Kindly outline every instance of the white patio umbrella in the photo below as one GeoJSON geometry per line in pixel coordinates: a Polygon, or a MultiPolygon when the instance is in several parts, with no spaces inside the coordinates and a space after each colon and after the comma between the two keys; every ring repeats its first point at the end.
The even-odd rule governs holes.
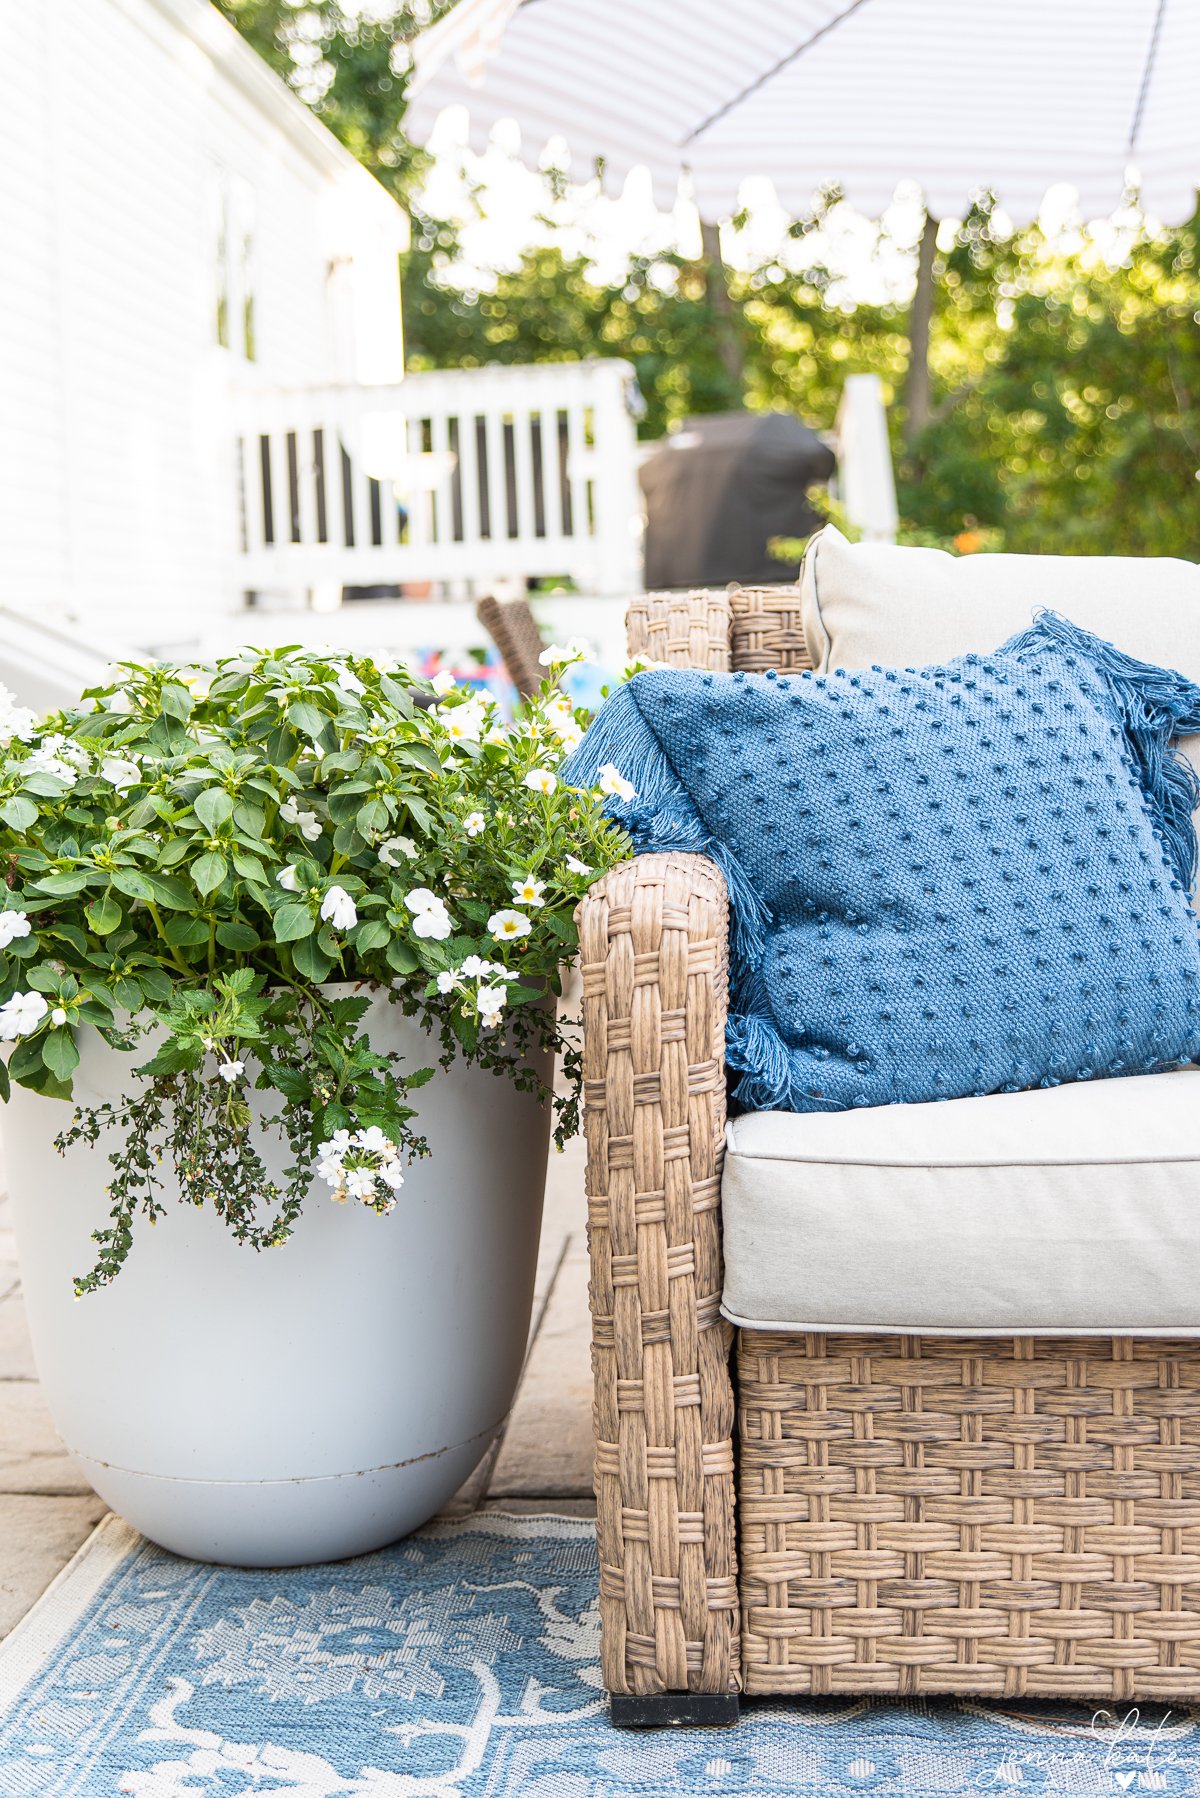
{"type": "MultiPolygon", "coordinates": [[[[736,0],[461,0],[451,13],[416,40],[408,128],[422,141],[443,109],[457,103],[468,107],[473,142],[480,148],[498,120],[517,121],[525,157],[536,163],[549,138],[564,137],[577,170],[599,160],[617,181],[638,165],[648,166],[660,204],[670,205],[685,174],[714,246],[713,222],[732,215],[746,177],[767,177],[792,216],[806,214],[822,189],[837,183],[852,206],[877,216],[904,180],[920,184],[929,221],[963,215],[973,193],[989,188],[1018,225],[1036,217],[1048,186],[1072,183],[1087,218],[1111,213],[1135,173],[1146,210],[1172,224],[1190,216],[1200,175],[1200,0],[736,0]]],[[[922,375],[935,224],[929,223],[923,239],[913,333],[914,371],[922,375]]]]}

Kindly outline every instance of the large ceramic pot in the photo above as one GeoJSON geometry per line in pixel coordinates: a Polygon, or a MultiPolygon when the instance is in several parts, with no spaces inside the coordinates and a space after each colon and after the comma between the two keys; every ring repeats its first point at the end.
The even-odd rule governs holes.
{"type": "MultiPolygon", "coordinates": [[[[93,1265],[92,1230],[105,1221],[109,1141],[57,1155],[52,1141],[71,1116],[66,1105],[15,1088],[4,1122],[5,1149],[35,1361],[56,1426],[102,1499],[151,1539],[187,1557],[245,1565],[292,1565],[356,1555],[395,1540],[430,1517],[466,1479],[493,1443],[511,1406],[527,1342],[548,1144],[549,1112],[502,1077],[457,1063],[413,1095],[432,1158],[413,1165],[389,1217],[333,1202],[325,1185],[314,1186],[290,1243],[262,1254],[238,1245],[212,1210],[183,1206],[166,1178],[168,1214],[154,1227],[139,1221],[129,1262],[109,1288],[75,1301],[71,1278],[93,1265]]],[[[135,1059],[111,1050],[93,1032],[82,1041],[76,1095],[89,1104],[120,1097],[135,1059]]],[[[376,1048],[399,1050],[410,1069],[432,1063],[434,1048],[419,1026],[378,995],[364,1023],[376,1048]]],[[[286,1165],[287,1151],[272,1138],[274,1175],[286,1165]]]]}

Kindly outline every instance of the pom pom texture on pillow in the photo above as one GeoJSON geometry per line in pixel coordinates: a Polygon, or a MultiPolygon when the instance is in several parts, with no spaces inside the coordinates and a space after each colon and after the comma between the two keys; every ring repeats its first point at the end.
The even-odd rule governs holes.
{"type": "Polygon", "coordinates": [[[982,1094],[1158,1069],[1200,1056],[1200,937],[1188,897],[1195,866],[1195,776],[1170,745],[1176,732],[1200,729],[1200,690],[1177,674],[1136,662],[1050,613],[994,654],[923,669],[780,677],[665,670],[640,673],[608,702],[563,774],[582,786],[609,760],[636,786],[637,798],[610,806],[641,849],[699,849],[719,862],[729,883],[733,921],[728,1059],[734,1100],[747,1109],[831,1109],[982,1094]]]}

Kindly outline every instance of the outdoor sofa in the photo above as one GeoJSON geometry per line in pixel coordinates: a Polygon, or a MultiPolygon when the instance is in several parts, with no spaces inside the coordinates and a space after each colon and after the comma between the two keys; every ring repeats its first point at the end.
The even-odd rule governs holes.
{"type": "MultiPolygon", "coordinates": [[[[615,1724],[732,1723],[740,1694],[961,1694],[1195,1702],[1200,1682],[1200,1068],[941,1103],[828,1113],[727,1116],[724,1053],[729,905],[719,869],[701,855],[642,854],[599,880],[580,906],[597,1517],[603,1672],[615,1724]]],[[[629,648],[650,661],[716,670],[919,664],[968,649],[990,651],[1046,597],[1134,653],[1200,677],[1200,571],[1184,563],[1151,563],[1150,600],[1130,579],[1138,564],[1086,563],[994,557],[911,561],[937,553],[851,545],[828,531],[814,541],[797,588],[645,596],[629,611],[629,648]]]]}

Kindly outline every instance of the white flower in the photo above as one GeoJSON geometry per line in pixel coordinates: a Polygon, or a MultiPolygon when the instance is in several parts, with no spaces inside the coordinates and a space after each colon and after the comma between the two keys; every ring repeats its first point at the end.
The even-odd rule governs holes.
{"type": "Polygon", "coordinates": [[[379,1126],[371,1126],[358,1132],[353,1140],[356,1147],[369,1153],[390,1155],[394,1153],[395,1146],[379,1126]]]}
{"type": "Polygon", "coordinates": [[[625,801],[630,801],[636,798],[636,789],[619,771],[611,761],[600,766],[598,788],[601,793],[618,797],[625,801]]]}
{"type": "Polygon", "coordinates": [[[565,865],[572,873],[582,876],[590,875],[593,871],[590,867],[573,855],[567,855],[565,859],[565,865]]]}
{"type": "Polygon", "coordinates": [[[7,949],[13,940],[28,936],[32,929],[25,910],[10,910],[0,912],[0,950],[7,949]]]}
{"type": "Polygon", "coordinates": [[[110,783],[117,792],[124,792],[137,785],[142,777],[137,762],[130,758],[113,755],[107,755],[103,760],[100,770],[100,777],[110,783]]]}
{"type": "Polygon", "coordinates": [[[586,658],[589,652],[589,646],[584,639],[570,638],[565,648],[552,644],[542,651],[539,657],[539,662],[542,666],[553,667],[562,665],[586,658]]]}
{"type": "Polygon", "coordinates": [[[525,775],[523,784],[531,790],[547,795],[553,792],[557,785],[557,776],[552,770],[544,768],[535,768],[525,775]]]}
{"type": "Polygon", "coordinates": [[[131,714],[134,710],[134,703],[128,692],[123,688],[119,688],[110,694],[105,696],[103,702],[105,707],[109,712],[124,715],[131,714]]]}
{"type": "Polygon", "coordinates": [[[447,995],[457,989],[461,984],[461,976],[457,970],[443,970],[436,975],[436,985],[439,993],[447,995]]]}
{"type": "Polygon", "coordinates": [[[375,1177],[374,1170],[363,1168],[348,1169],[345,1178],[345,1189],[350,1196],[367,1201],[373,1198],[375,1193],[375,1177]]]}
{"type": "Polygon", "coordinates": [[[286,891],[295,893],[301,890],[295,866],[293,862],[280,870],[276,877],[278,884],[286,891]]]}
{"type": "Polygon", "coordinates": [[[217,1072],[221,1079],[231,1086],[245,1073],[244,1063],[240,1060],[227,1058],[218,1065],[217,1072]]]}
{"type": "Polygon", "coordinates": [[[15,992],[0,1008],[0,1041],[9,1042],[28,1034],[38,1026],[49,1010],[46,1000],[39,991],[15,992]]]}
{"type": "Polygon", "coordinates": [[[366,689],[362,681],[354,674],[352,670],[347,667],[339,671],[336,678],[336,683],[339,688],[354,695],[360,695],[365,693],[366,689]]]}
{"type": "Polygon", "coordinates": [[[497,1023],[504,1007],[507,995],[503,989],[491,987],[482,987],[478,990],[476,1002],[480,1020],[486,1027],[497,1023]]]}
{"type": "Polygon", "coordinates": [[[294,797],[290,797],[281,804],[279,816],[284,822],[297,825],[306,840],[315,842],[322,834],[322,828],[315,812],[303,810],[299,808],[294,797]]]}
{"type": "Polygon", "coordinates": [[[208,700],[211,686],[214,676],[214,671],[201,668],[195,668],[180,672],[178,678],[189,691],[194,701],[202,704],[208,700]]]}
{"type": "Polygon", "coordinates": [[[378,858],[384,865],[394,868],[399,866],[398,856],[402,855],[410,860],[417,859],[419,852],[414,842],[408,836],[390,837],[380,845],[378,851],[378,858]]]}
{"type": "Polygon", "coordinates": [[[471,978],[488,975],[492,964],[473,954],[465,958],[461,966],[461,973],[471,978]]]}
{"type": "Polygon", "coordinates": [[[323,920],[331,923],[334,929],[342,931],[350,930],[357,924],[357,910],[354,902],[348,893],[340,885],[333,885],[327,891],[320,905],[320,916],[323,920]]]}
{"type": "Polygon", "coordinates": [[[486,826],[486,820],[483,813],[478,811],[472,811],[464,821],[464,829],[467,836],[473,838],[481,834],[486,826]]]}
{"type": "Polygon", "coordinates": [[[24,768],[26,772],[47,774],[61,781],[66,787],[73,787],[78,777],[78,770],[71,763],[55,753],[51,746],[56,740],[50,737],[42,746],[35,749],[25,762],[24,768]]]}
{"type": "Polygon", "coordinates": [[[7,747],[14,738],[29,742],[37,727],[37,716],[31,709],[19,706],[15,703],[15,695],[4,685],[0,683],[0,746],[7,747]]]}
{"type": "Polygon", "coordinates": [[[67,1012],[62,1006],[56,1006],[51,1012],[51,1023],[56,1027],[61,1027],[67,1023],[67,1012]]]}
{"type": "Polygon", "coordinates": [[[402,1165],[398,1159],[392,1159],[384,1162],[379,1170],[379,1175],[393,1192],[399,1189],[404,1184],[404,1176],[402,1165]]]}
{"type": "Polygon", "coordinates": [[[497,938],[503,940],[519,938],[529,933],[531,927],[530,920],[520,912],[510,909],[497,911],[489,918],[487,928],[497,938]]]}
{"type": "Polygon", "coordinates": [[[434,692],[443,697],[455,688],[456,682],[454,675],[449,670],[443,670],[433,676],[431,682],[434,692]]]}
{"type": "Polygon", "coordinates": [[[530,875],[512,882],[514,896],[519,902],[534,908],[541,908],[545,902],[543,896],[545,883],[530,875]]]}
{"type": "Polygon", "coordinates": [[[435,713],[453,741],[478,741],[482,733],[486,719],[486,706],[480,698],[473,698],[452,707],[440,706],[435,713]]]}

